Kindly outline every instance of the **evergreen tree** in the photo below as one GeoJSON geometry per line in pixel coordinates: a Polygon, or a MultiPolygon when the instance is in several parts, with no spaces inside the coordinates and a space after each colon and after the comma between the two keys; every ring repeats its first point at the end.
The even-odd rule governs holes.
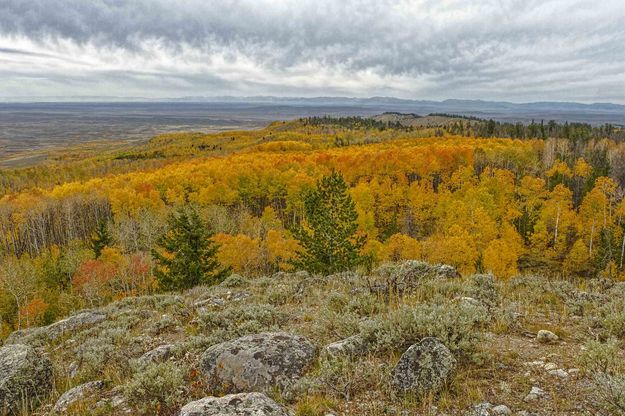
{"type": "Polygon", "coordinates": [[[165,290],[178,290],[187,289],[202,284],[213,284],[222,280],[229,273],[229,268],[222,268],[216,257],[219,246],[211,240],[212,234],[193,207],[189,206],[183,206],[170,214],[168,221],[168,231],[159,238],[156,243],[159,249],[152,250],[152,254],[157,263],[155,274],[161,288],[165,290]]]}
{"type": "Polygon", "coordinates": [[[316,188],[306,193],[303,198],[305,223],[292,231],[304,249],[293,262],[293,266],[315,273],[330,274],[351,269],[363,261],[360,252],[365,243],[366,236],[357,236],[357,214],[354,202],[348,192],[348,186],[340,173],[334,172],[330,175],[323,177],[317,184],[316,188]]]}
{"type": "Polygon", "coordinates": [[[106,247],[112,244],[112,238],[109,232],[108,224],[106,220],[100,220],[98,224],[91,237],[90,243],[90,247],[93,251],[96,259],[100,257],[102,250],[106,247]]]}

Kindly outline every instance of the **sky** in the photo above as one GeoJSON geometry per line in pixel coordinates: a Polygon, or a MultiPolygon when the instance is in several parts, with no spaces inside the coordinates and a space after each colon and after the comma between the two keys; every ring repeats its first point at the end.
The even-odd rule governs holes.
{"type": "Polygon", "coordinates": [[[191,96],[345,96],[356,97],[389,96],[413,99],[476,99],[527,102],[532,101],[625,102],[625,4],[620,0],[277,0],[0,0],[0,97],[112,96],[157,98],[191,96]]]}

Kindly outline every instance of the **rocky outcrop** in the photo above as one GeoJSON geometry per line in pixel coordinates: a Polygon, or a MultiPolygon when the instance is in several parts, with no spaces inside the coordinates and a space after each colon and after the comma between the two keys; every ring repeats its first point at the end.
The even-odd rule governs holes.
{"type": "Polygon", "coordinates": [[[65,414],[70,406],[79,401],[97,393],[105,387],[105,381],[93,381],[75,387],[63,393],[54,406],[53,411],[58,414],[65,414]]]}
{"type": "Polygon", "coordinates": [[[16,331],[9,335],[5,342],[7,344],[35,344],[37,340],[50,341],[54,340],[62,336],[85,328],[89,326],[94,325],[106,319],[106,314],[89,311],[85,311],[54,323],[49,326],[16,331]]]}
{"type": "Polygon", "coordinates": [[[5,346],[0,348],[0,414],[20,411],[18,407],[24,404],[28,405],[45,397],[51,391],[53,374],[52,365],[48,358],[38,353],[30,346],[18,344],[5,346]]]}
{"type": "Polygon", "coordinates": [[[392,385],[397,392],[401,394],[410,393],[421,395],[431,391],[437,391],[447,383],[455,369],[456,361],[449,349],[436,338],[428,337],[423,339],[418,343],[411,346],[402,356],[393,371],[392,385]]]}
{"type": "Polygon", "coordinates": [[[242,393],[238,394],[227,395],[219,398],[215,397],[208,397],[189,403],[182,408],[179,415],[182,416],[290,416],[289,412],[277,403],[261,393],[242,393]]]}
{"type": "Polygon", "coordinates": [[[215,390],[232,393],[266,391],[274,387],[287,388],[304,374],[305,370],[310,366],[315,356],[315,348],[309,340],[302,336],[281,332],[250,335],[237,339],[212,346],[206,350],[201,359],[200,368],[202,372],[207,378],[210,386],[215,390]]]}

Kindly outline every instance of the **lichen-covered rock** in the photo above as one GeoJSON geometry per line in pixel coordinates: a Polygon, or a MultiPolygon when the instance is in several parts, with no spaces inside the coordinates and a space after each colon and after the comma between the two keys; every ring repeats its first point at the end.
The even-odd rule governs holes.
{"type": "Polygon", "coordinates": [[[329,357],[348,356],[354,356],[366,353],[367,349],[367,341],[359,334],[357,334],[352,336],[327,345],[323,349],[322,354],[329,357]]]}
{"type": "Polygon", "coordinates": [[[65,414],[70,406],[71,406],[78,401],[86,398],[98,392],[105,387],[105,381],[92,381],[75,387],[62,394],[55,404],[53,410],[59,414],[65,414]]]}
{"type": "Polygon", "coordinates": [[[0,414],[17,412],[20,405],[24,403],[28,405],[46,396],[52,388],[53,371],[51,362],[44,356],[38,353],[30,346],[18,344],[5,346],[0,348],[0,414]]]}
{"type": "Polygon", "coordinates": [[[157,347],[147,352],[141,356],[138,360],[140,364],[144,364],[157,363],[163,362],[167,360],[172,356],[175,346],[174,344],[165,344],[157,347]]]}
{"type": "Polygon", "coordinates": [[[219,398],[215,397],[208,397],[189,403],[182,408],[179,415],[182,416],[290,416],[290,413],[283,407],[261,393],[242,393],[238,394],[227,395],[219,398]]]}
{"type": "Polygon", "coordinates": [[[220,391],[233,393],[238,392],[266,391],[275,386],[282,388],[287,388],[300,378],[313,361],[315,354],[315,348],[309,340],[302,336],[281,332],[250,335],[212,346],[205,351],[201,359],[200,369],[207,378],[212,388],[220,391]]]}
{"type": "Polygon", "coordinates": [[[393,371],[392,385],[397,392],[402,394],[411,393],[422,395],[431,391],[438,391],[451,378],[456,366],[456,361],[449,349],[436,338],[428,337],[423,339],[418,343],[411,346],[402,356],[393,371]]]}
{"type": "Polygon", "coordinates": [[[94,325],[106,319],[106,314],[90,311],[85,311],[54,323],[49,326],[16,331],[9,335],[5,342],[7,344],[32,344],[39,340],[47,341],[56,339],[66,334],[71,333],[89,326],[94,325]]]}

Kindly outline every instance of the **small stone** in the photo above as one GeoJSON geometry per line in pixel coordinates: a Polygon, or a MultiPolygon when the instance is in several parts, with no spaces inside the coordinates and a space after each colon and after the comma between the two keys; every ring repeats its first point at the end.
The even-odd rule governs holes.
{"type": "Polygon", "coordinates": [[[126,414],[131,414],[132,412],[128,405],[126,398],[121,394],[116,394],[111,397],[103,399],[99,401],[95,404],[96,408],[108,407],[116,410],[115,414],[125,413],[126,414]]]}
{"type": "Polygon", "coordinates": [[[536,401],[540,399],[543,399],[548,397],[548,393],[540,388],[536,386],[533,386],[530,391],[524,399],[525,402],[529,402],[536,401]]]}
{"type": "Polygon", "coordinates": [[[578,375],[580,372],[581,371],[577,368],[572,368],[568,370],[568,374],[571,375],[578,375]]]}
{"type": "Polygon", "coordinates": [[[494,415],[503,416],[507,416],[512,414],[512,412],[508,406],[504,405],[499,405],[492,408],[492,414],[494,415]]]}
{"type": "Polygon", "coordinates": [[[548,330],[539,330],[537,334],[536,338],[538,342],[543,343],[553,343],[557,341],[558,341],[559,337],[554,333],[548,330]]]}
{"type": "Polygon", "coordinates": [[[466,412],[465,411],[465,416],[489,416],[491,415],[490,411],[492,408],[492,404],[488,403],[489,402],[485,402],[473,406],[473,407],[470,411],[466,412]]]}
{"type": "Polygon", "coordinates": [[[565,370],[561,369],[557,369],[547,372],[551,375],[556,376],[563,379],[568,377],[569,375],[565,370]]]}
{"type": "Polygon", "coordinates": [[[552,370],[557,369],[557,365],[553,363],[548,363],[544,365],[544,369],[547,371],[551,371],[552,370]]]}
{"type": "Polygon", "coordinates": [[[335,342],[324,347],[322,354],[329,357],[348,356],[354,356],[364,354],[368,348],[364,339],[361,335],[358,334],[335,342]]]}
{"type": "Polygon", "coordinates": [[[139,359],[140,364],[159,363],[166,361],[172,356],[173,351],[175,347],[173,344],[165,344],[157,347],[143,354],[139,359]]]}

